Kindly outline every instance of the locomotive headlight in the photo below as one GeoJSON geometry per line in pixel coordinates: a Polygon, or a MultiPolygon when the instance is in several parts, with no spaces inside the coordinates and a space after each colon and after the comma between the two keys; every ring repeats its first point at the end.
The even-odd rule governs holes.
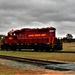
{"type": "Polygon", "coordinates": [[[14,33],[13,35],[15,36],[17,34],[14,33]]]}
{"type": "Polygon", "coordinates": [[[11,34],[10,34],[11,36],[13,35],[11,34]]]}

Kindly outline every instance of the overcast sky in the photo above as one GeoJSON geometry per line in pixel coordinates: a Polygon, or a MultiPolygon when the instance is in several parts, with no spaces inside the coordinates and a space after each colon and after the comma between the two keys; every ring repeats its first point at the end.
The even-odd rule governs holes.
{"type": "Polygon", "coordinates": [[[71,33],[75,38],[75,0],[0,0],[0,34],[6,34],[9,30],[13,29],[17,29],[29,27],[29,28],[32,27],[32,28],[39,27],[37,28],[44,27],[48,27],[52,26],[56,28],[57,30],[57,37],[66,36],[67,33],[71,33]]]}

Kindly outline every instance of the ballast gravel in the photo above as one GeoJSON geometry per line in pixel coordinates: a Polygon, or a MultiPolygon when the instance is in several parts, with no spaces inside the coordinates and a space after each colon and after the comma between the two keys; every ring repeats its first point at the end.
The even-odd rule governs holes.
{"type": "Polygon", "coordinates": [[[12,67],[19,68],[24,68],[27,69],[25,68],[30,69],[45,69],[45,66],[41,65],[33,64],[24,62],[20,62],[9,60],[5,60],[4,62],[0,62],[0,64],[5,65],[12,67]]]}
{"type": "Polygon", "coordinates": [[[53,70],[74,70],[75,72],[75,64],[61,64],[63,65],[59,64],[55,65],[56,64],[51,65],[53,64],[49,65],[40,65],[32,63],[22,62],[15,61],[9,60],[2,60],[4,59],[0,60],[0,64],[5,65],[16,68],[20,68],[29,69],[37,69],[42,70],[46,69],[53,70]]]}

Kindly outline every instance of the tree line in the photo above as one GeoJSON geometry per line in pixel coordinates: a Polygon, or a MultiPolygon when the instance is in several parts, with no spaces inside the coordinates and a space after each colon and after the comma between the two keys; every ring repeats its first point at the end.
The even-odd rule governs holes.
{"type": "Polygon", "coordinates": [[[64,36],[62,39],[63,42],[70,42],[68,43],[72,42],[75,42],[75,39],[74,39],[72,34],[68,33],[65,38],[64,36]]]}

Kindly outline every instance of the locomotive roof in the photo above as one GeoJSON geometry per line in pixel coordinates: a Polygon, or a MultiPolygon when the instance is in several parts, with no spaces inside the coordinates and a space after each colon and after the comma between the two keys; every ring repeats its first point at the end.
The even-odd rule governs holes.
{"type": "Polygon", "coordinates": [[[9,34],[18,33],[24,31],[37,30],[53,30],[51,29],[56,30],[56,28],[52,27],[48,27],[46,28],[23,28],[20,30],[13,30],[13,29],[7,33],[9,34]]]}
{"type": "Polygon", "coordinates": [[[21,31],[26,30],[52,30],[52,29],[56,30],[56,28],[52,27],[48,27],[46,28],[22,28],[21,31]]]}

